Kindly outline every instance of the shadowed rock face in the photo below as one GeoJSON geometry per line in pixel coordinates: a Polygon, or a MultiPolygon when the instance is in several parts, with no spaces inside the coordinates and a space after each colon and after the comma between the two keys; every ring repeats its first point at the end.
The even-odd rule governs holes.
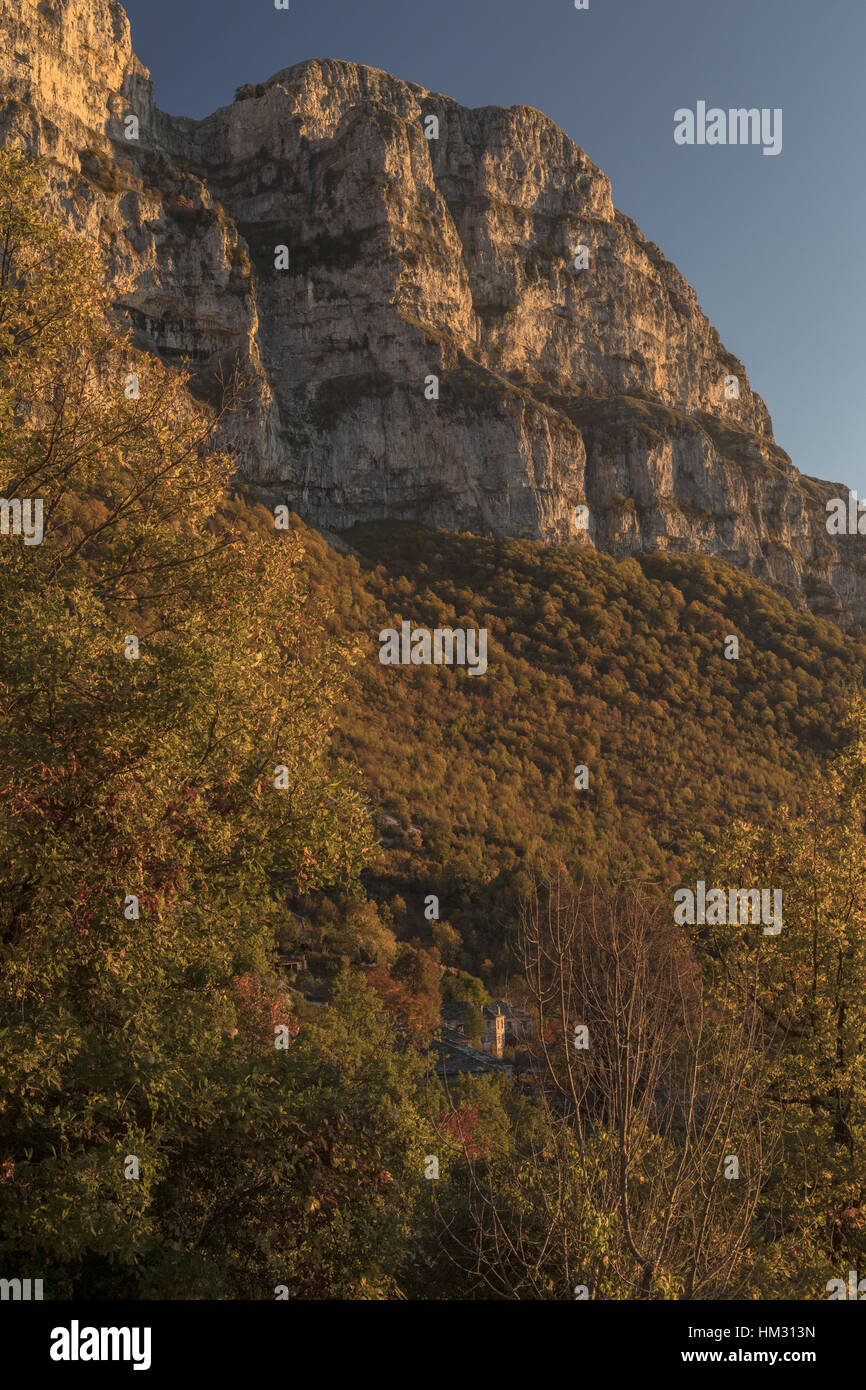
{"type": "Polygon", "coordinates": [[[287,69],[199,123],[157,110],[148,73],[133,55],[126,15],[112,0],[1,0],[0,135],[48,157],[55,208],[101,247],[118,305],[129,315],[137,343],[171,362],[191,358],[201,394],[213,394],[220,369],[238,362],[248,381],[247,401],[226,426],[241,475],[268,488],[312,522],[335,529],[378,518],[413,519],[444,527],[594,545],[620,555],[656,548],[712,554],[739,564],[844,623],[866,624],[866,554],[862,537],[828,537],[824,502],[848,489],[801,476],[775,442],[767,408],[703,314],[691,287],[629,218],[613,209],[609,180],[553,122],[530,107],[471,109],[382,72],[345,62],[313,60],[287,69]],[[126,139],[124,119],[134,113],[140,122],[139,140],[126,139]],[[587,529],[574,529],[575,506],[589,507],[587,529]],[[275,247],[288,247],[289,270],[275,269],[275,247]],[[573,265],[580,245],[588,248],[589,268],[573,265]],[[739,399],[725,398],[730,377],[738,379],[739,399]],[[438,377],[439,400],[428,399],[430,376],[438,377]],[[438,119],[438,139],[427,139],[430,116],[438,119]]]}

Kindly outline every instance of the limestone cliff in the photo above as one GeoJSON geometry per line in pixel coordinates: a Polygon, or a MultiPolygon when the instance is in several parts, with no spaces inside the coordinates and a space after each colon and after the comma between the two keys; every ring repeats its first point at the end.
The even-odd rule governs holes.
{"type": "Polygon", "coordinates": [[[866,554],[862,537],[834,539],[826,534],[824,500],[848,490],[801,476],[775,441],[768,411],[703,314],[691,287],[628,217],[614,210],[609,180],[553,122],[531,107],[466,109],[444,96],[355,63],[313,60],[286,69],[201,122],[167,116],[154,105],[151,78],[133,54],[126,15],[112,0],[0,0],[0,137],[48,157],[55,208],[101,246],[118,304],[129,314],[138,343],[170,361],[192,359],[202,393],[213,392],[219,369],[237,361],[248,380],[247,400],[227,427],[240,472],[315,523],[337,529],[375,518],[416,519],[443,527],[593,544],[621,555],[655,547],[721,555],[845,622],[866,624],[866,554]],[[573,525],[578,504],[589,507],[587,529],[573,525]],[[288,269],[277,269],[279,245],[288,248],[288,269]],[[574,266],[579,246],[587,247],[587,268],[574,266]]]}

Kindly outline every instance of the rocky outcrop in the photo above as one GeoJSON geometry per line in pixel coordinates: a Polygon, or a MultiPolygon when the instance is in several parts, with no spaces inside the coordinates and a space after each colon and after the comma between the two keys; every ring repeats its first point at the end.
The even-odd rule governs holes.
{"type": "Polygon", "coordinates": [[[237,362],[246,378],[245,402],[226,427],[242,473],[315,523],[337,529],[375,518],[414,519],[445,527],[591,544],[622,554],[658,548],[718,554],[846,622],[866,623],[863,540],[827,536],[823,502],[848,490],[802,477],[774,440],[770,417],[741,363],[726,351],[685,280],[629,218],[614,210],[609,180],[553,122],[531,107],[469,109],[380,71],[344,62],[309,60],[239,92],[234,104],[199,122],[168,117],[155,106],[149,76],[133,54],[125,13],[113,0],[0,0],[3,137],[47,156],[56,208],[101,246],[119,306],[128,314],[138,343],[170,361],[192,360],[201,393],[215,392],[220,371],[237,362]],[[575,527],[575,507],[587,505],[586,527],[575,527]]]}

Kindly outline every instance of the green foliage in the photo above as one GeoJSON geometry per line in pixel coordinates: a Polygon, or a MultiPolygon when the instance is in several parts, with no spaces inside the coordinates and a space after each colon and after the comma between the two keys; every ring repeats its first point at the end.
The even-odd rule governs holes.
{"type": "Polygon", "coordinates": [[[807,809],[799,815],[784,807],[771,825],[735,821],[696,860],[708,883],[771,886],[782,890],[783,924],[780,935],[768,938],[755,926],[695,928],[698,955],[712,959],[740,992],[757,977],[764,1016],[780,1034],[769,1097],[784,1117],[785,1160],[774,1173],[763,1213],[768,1245],[758,1278],[762,1286],[797,1290],[808,1298],[831,1277],[866,1264],[866,1217],[864,1179],[866,1144],[866,943],[862,926],[866,909],[866,735],[863,701],[855,702],[846,721],[850,740],[812,789],[807,809]]]}
{"type": "MultiPolygon", "coordinates": [[[[3,1266],[44,1268],[55,1298],[64,1292],[160,1294],[266,1292],[278,1247],[239,1232],[234,1245],[224,1233],[277,1172],[272,1204],[291,1207],[294,1137],[306,1109],[288,1106],[285,1080],[303,1055],[275,1048],[275,1027],[295,1032],[291,1001],[270,966],[284,896],[331,886],[352,893],[371,847],[368,820],[357,779],[330,752],[334,713],[354,657],[352,644],[327,636],[325,612],[306,594],[298,545],[222,503],[230,462],[209,449],[213,421],[187,397],[184,378],[140,357],[109,331],[99,269],[90,253],[41,217],[37,173],[6,149],[0,156],[0,484],[3,496],[42,498],[46,536],[39,547],[5,536],[0,549],[0,601],[6,620],[0,663],[0,791],[4,812],[0,833],[0,1110],[3,1138],[0,1214],[3,1266]],[[141,394],[129,400],[123,384],[134,367],[141,394]],[[130,633],[141,641],[138,659],[125,657],[130,633]],[[287,790],[275,789],[275,764],[286,768],[287,790]],[[126,1157],[138,1159],[139,1179],[125,1177],[126,1157]]],[[[341,1103],[335,1092],[322,1116],[309,1115],[304,1142],[317,1146],[341,1103]]],[[[372,1220],[382,1205],[379,1190],[365,1200],[372,1220]]],[[[347,1279],[343,1263],[317,1277],[347,1279]]]]}
{"type": "Polygon", "coordinates": [[[454,962],[492,981],[512,967],[507,941],[529,862],[558,859],[594,872],[626,865],[637,878],[670,881],[687,859],[695,836],[745,813],[756,821],[772,821],[782,804],[803,809],[822,758],[840,745],[845,704],[862,677],[866,646],[719,560],[658,553],[622,560],[587,549],[453,534],[393,523],[356,527],[346,537],[357,554],[341,555],[298,522],[313,588],[334,603],[340,630],[357,634],[365,652],[359,681],[340,717],[341,747],[361,764],[378,806],[423,832],[420,842],[397,832],[367,880],[371,891],[398,886],[421,929],[423,895],[439,893],[443,915],[460,934],[464,949],[454,962]],[[443,667],[382,667],[377,633],[405,618],[420,626],[488,627],[490,664],[484,678],[443,667]],[[573,770],[578,763],[590,767],[590,790],[575,791],[573,770]],[[740,660],[724,659],[724,638],[739,635],[740,660]]]}

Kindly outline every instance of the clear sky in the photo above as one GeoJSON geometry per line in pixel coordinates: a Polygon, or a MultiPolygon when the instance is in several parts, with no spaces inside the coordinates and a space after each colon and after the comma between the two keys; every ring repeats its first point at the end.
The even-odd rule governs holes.
{"type": "Polygon", "coordinates": [[[232,101],[235,88],[308,58],[340,58],[376,66],[472,106],[524,104],[539,108],[555,119],[611,179],[615,201],[684,273],[729,350],[741,358],[772,416],[777,439],[802,472],[849,484],[866,497],[863,408],[866,358],[861,322],[866,298],[866,185],[863,66],[866,55],[866,0],[592,0],[586,12],[566,0],[292,0],[288,11],[275,10],[274,0],[125,0],[137,54],[154,75],[157,103],[168,112],[199,117],[232,101]],[[703,101],[710,107],[783,108],[783,149],[777,157],[764,156],[760,147],[675,145],[673,112],[703,101]]]}

